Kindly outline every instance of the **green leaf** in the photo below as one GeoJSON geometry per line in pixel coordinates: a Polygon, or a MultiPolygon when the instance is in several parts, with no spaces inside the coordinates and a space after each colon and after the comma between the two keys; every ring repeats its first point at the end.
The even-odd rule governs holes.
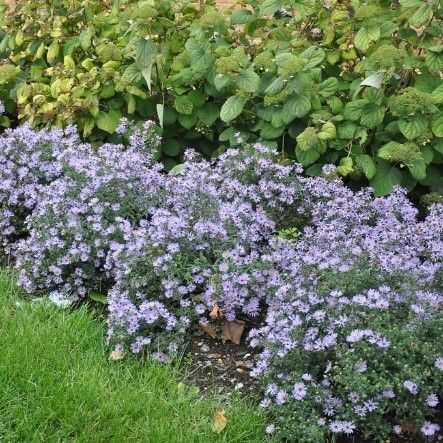
{"type": "Polygon", "coordinates": [[[400,184],[402,179],[401,171],[397,168],[388,164],[384,163],[380,163],[377,165],[377,169],[376,173],[370,182],[370,184],[374,190],[374,194],[377,196],[384,196],[390,194],[392,191],[394,186],[400,184]]]}
{"type": "Polygon", "coordinates": [[[282,0],[265,0],[262,4],[260,8],[260,12],[262,16],[269,16],[273,14],[278,10],[282,8],[284,4],[282,0]]]}
{"type": "Polygon", "coordinates": [[[423,134],[426,130],[428,126],[428,120],[423,116],[417,116],[407,119],[403,119],[398,122],[399,129],[406,139],[411,140],[416,138],[423,134]]]}
{"type": "Polygon", "coordinates": [[[304,69],[307,70],[311,69],[316,66],[320,64],[324,59],[325,57],[325,53],[323,49],[314,47],[315,46],[311,46],[300,54],[300,59],[302,59],[305,63],[304,69]]]}
{"type": "Polygon", "coordinates": [[[241,9],[241,10],[233,12],[231,15],[230,20],[231,25],[236,25],[249,23],[253,18],[252,13],[251,11],[245,9],[241,9]]]}
{"type": "Polygon", "coordinates": [[[184,95],[182,96],[177,96],[175,99],[174,103],[174,107],[180,114],[184,114],[188,115],[192,114],[193,108],[193,104],[191,100],[188,96],[184,95]]]}
{"type": "Polygon", "coordinates": [[[296,137],[297,145],[297,149],[302,151],[306,151],[315,149],[320,152],[324,152],[325,142],[320,139],[314,127],[308,127],[296,137]]]}
{"type": "Polygon", "coordinates": [[[194,90],[193,90],[189,92],[187,96],[192,103],[193,107],[196,108],[201,108],[206,102],[206,97],[204,93],[200,91],[194,90]]]}
{"type": "Polygon", "coordinates": [[[173,157],[178,156],[180,152],[180,146],[176,139],[168,139],[166,140],[165,140],[162,146],[162,151],[167,155],[173,157]]]}
{"type": "Polygon", "coordinates": [[[369,128],[374,128],[381,124],[383,121],[385,113],[385,110],[381,107],[377,105],[373,104],[368,104],[363,110],[361,118],[361,123],[369,128]]]}
{"type": "Polygon", "coordinates": [[[336,129],[335,125],[331,122],[327,122],[322,126],[321,130],[318,135],[318,137],[322,140],[327,140],[334,139],[336,136],[336,129]]]}
{"type": "Polygon", "coordinates": [[[310,111],[311,107],[311,100],[309,95],[303,95],[295,94],[290,96],[284,105],[283,110],[285,114],[286,122],[287,123],[291,122],[293,119],[298,118],[304,117],[310,111]]]}
{"type": "Polygon", "coordinates": [[[249,68],[241,70],[236,80],[236,84],[240,90],[252,93],[257,92],[260,80],[260,78],[258,74],[254,72],[253,68],[249,68]]]}
{"type": "Polygon", "coordinates": [[[151,91],[151,83],[152,69],[157,57],[157,47],[153,41],[149,39],[140,39],[139,45],[137,49],[137,53],[135,58],[136,64],[145,80],[148,87],[149,91],[151,91]]]}
{"type": "Polygon", "coordinates": [[[276,128],[270,124],[266,122],[261,122],[259,126],[260,126],[260,136],[261,138],[270,140],[275,139],[281,136],[285,130],[285,126],[280,127],[276,128]]]}
{"type": "Polygon", "coordinates": [[[214,78],[214,85],[217,90],[220,90],[230,84],[231,80],[231,79],[229,76],[221,74],[216,74],[214,78]]]}
{"type": "Polygon", "coordinates": [[[364,52],[367,51],[371,43],[377,41],[380,36],[380,28],[377,26],[363,26],[357,33],[354,38],[354,43],[356,48],[364,52]]]}
{"type": "Polygon", "coordinates": [[[196,114],[179,114],[178,118],[179,122],[183,127],[187,129],[191,129],[197,122],[198,118],[196,114]]]}
{"type": "Polygon", "coordinates": [[[367,100],[363,99],[359,99],[359,100],[352,101],[347,103],[344,110],[343,115],[346,119],[353,121],[357,120],[362,116],[363,110],[367,103],[367,100]]]}
{"type": "Polygon", "coordinates": [[[321,155],[319,151],[313,149],[306,151],[301,150],[297,147],[295,150],[297,160],[305,167],[310,165],[314,163],[318,160],[321,155]]]}
{"type": "Polygon", "coordinates": [[[421,180],[425,179],[426,175],[426,168],[427,166],[423,160],[421,160],[412,165],[409,165],[408,167],[411,174],[416,180],[421,180]]]}
{"type": "Polygon", "coordinates": [[[91,47],[92,39],[92,38],[94,34],[94,30],[90,28],[86,29],[87,30],[82,31],[80,35],[79,36],[79,41],[81,46],[84,51],[86,51],[91,47]]]}
{"type": "Polygon", "coordinates": [[[432,91],[431,95],[433,99],[435,104],[443,104],[443,83],[436,88],[432,91]]]}
{"type": "Polygon", "coordinates": [[[409,18],[409,23],[413,26],[418,28],[419,27],[423,25],[430,19],[432,12],[431,8],[429,7],[427,3],[425,3],[420,6],[409,18]]]}
{"type": "Polygon", "coordinates": [[[237,96],[230,96],[225,102],[222,107],[220,112],[220,116],[221,120],[227,123],[233,120],[239,116],[243,110],[246,100],[241,97],[237,96]]]}
{"type": "Polygon", "coordinates": [[[220,115],[220,111],[218,107],[214,104],[212,103],[206,103],[203,107],[197,110],[196,114],[199,119],[204,125],[209,126],[207,127],[212,126],[219,117],[220,115]]]}
{"type": "Polygon", "coordinates": [[[339,166],[337,166],[337,173],[342,176],[346,176],[350,174],[354,170],[353,165],[353,161],[351,157],[345,157],[340,160],[339,166]]]}
{"type": "Polygon", "coordinates": [[[443,137],[443,115],[441,115],[433,122],[432,126],[432,130],[434,134],[438,137],[443,137]]]}
{"type": "Polygon", "coordinates": [[[356,124],[350,121],[344,121],[343,124],[338,127],[338,137],[346,140],[350,140],[354,139],[357,126],[356,124]]]}
{"type": "Polygon", "coordinates": [[[121,111],[113,109],[108,112],[108,113],[101,111],[98,115],[96,120],[96,124],[98,128],[109,133],[114,133],[117,126],[121,118],[121,111]]]}
{"type": "Polygon", "coordinates": [[[434,52],[429,50],[429,51],[425,58],[425,63],[431,72],[436,73],[443,69],[443,54],[438,52],[434,52]]]}
{"type": "Polygon", "coordinates": [[[88,296],[90,299],[103,304],[107,304],[107,299],[106,295],[96,292],[92,291],[88,291],[88,296]]]}
{"type": "Polygon", "coordinates": [[[284,89],[286,85],[286,81],[280,78],[275,78],[277,79],[273,80],[271,84],[266,88],[265,93],[266,95],[270,96],[274,96],[280,93],[284,89]]]}
{"type": "Polygon", "coordinates": [[[156,108],[157,114],[159,121],[161,127],[163,127],[164,108],[164,105],[162,104],[156,104],[156,108]]]}
{"type": "Polygon", "coordinates": [[[374,73],[365,78],[360,84],[359,87],[366,86],[372,87],[378,89],[380,89],[384,79],[385,73],[384,71],[381,71],[374,73]]]}
{"type": "Polygon", "coordinates": [[[443,154],[443,139],[439,139],[437,140],[436,140],[433,146],[434,149],[441,154],[443,154]]]}
{"type": "Polygon", "coordinates": [[[362,155],[357,156],[356,161],[355,160],[357,166],[362,170],[368,180],[370,180],[375,176],[377,168],[376,167],[374,160],[370,156],[366,154],[362,154],[362,155]]]}
{"type": "Polygon", "coordinates": [[[324,97],[329,97],[334,94],[337,90],[338,86],[338,79],[335,77],[330,77],[322,82],[319,86],[319,90],[321,95],[324,97]]]}

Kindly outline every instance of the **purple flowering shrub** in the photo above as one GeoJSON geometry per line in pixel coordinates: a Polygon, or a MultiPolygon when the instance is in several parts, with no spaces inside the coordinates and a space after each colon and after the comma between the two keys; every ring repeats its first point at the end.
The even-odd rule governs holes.
{"type": "Polygon", "coordinates": [[[19,282],[28,293],[43,290],[57,291],[60,297],[74,299],[85,296],[88,290],[105,291],[112,282],[112,270],[106,267],[106,257],[110,250],[125,239],[139,222],[148,218],[161,199],[165,178],[161,171],[161,164],[154,165],[151,157],[133,148],[125,149],[123,145],[104,144],[94,154],[91,149],[80,152],[75,148],[66,151],[59,156],[64,166],[64,174],[44,188],[33,212],[27,219],[28,237],[17,246],[17,267],[20,271],[19,282]]]}
{"type": "MultiPolygon", "coordinates": [[[[441,338],[443,331],[442,307],[443,205],[434,205],[426,219],[418,221],[416,211],[400,189],[389,197],[373,199],[369,191],[351,192],[338,181],[330,180],[328,186],[329,197],[313,201],[311,208],[311,223],[300,233],[296,243],[279,238],[270,242],[268,254],[262,255],[275,279],[265,278],[268,308],[265,325],[250,333],[251,345],[264,347],[254,373],[266,380],[265,397],[262,404],[275,418],[270,430],[291,441],[321,441],[330,434],[353,434],[359,432],[372,441],[385,439],[390,433],[404,433],[412,430],[425,436],[435,435],[440,427],[431,420],[443,385],[442,368],[438,363],[442,355],[441,338]]],[[[318,181],[306,186],[314,195],[318,181]]]]}
{"type": "Polygon", "coordinates": [[[299,176],[294,168],[278,164],[276,153],[258,144],[241,151],[228,150],[215,165],[190,158],[183,165],[179,174],[169,176],[165,187],[167,196],[162,206],[153,213],[150,222],[133,231],[131,238],[111,255],[109,261],[115,264],[116,284],[109,294],[109,334],[112,341],[118,345],[129,340],[133,352],[139,352],[146,348],[161,350],[156,356],[164,360],[168,351],[175,351],[188,325],[197,320],[203,325],[208,325],[208,314],[217,302],[227,320],[234,320],[238,313],[253,317],[259,313],[260,303],[265,297],[260,273],[249,273],[249,265],[259,260],[261,248],[276,231],[282,212],[295,204],[300,195],[299,176]]]}
{"type": "Polygon", "coordinates": [[[15,129],[7,129],[4,134],[0,135],[0,244],[7,253],[11,252],[11,248],[16,241],[25,235],[26,230],[24,221],[38,202],[40,193],[43,187],[50,183],[61,175],[63,167],[57,157],[67,149],[75,148],[79,150],[81,145],[76,131],[73,127],[69,127],[64,130],[56,129],[49,131],[35,131],[28,125],[24,125],[15,129]]]}

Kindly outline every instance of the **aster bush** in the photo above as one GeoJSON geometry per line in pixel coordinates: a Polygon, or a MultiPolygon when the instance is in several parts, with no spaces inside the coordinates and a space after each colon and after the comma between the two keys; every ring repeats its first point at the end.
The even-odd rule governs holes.
{"type": "Polygon", "coordinates": [[[122,145],[104,144],[94,153],[91,148],[80,151],[75,146],[59,155],[59,161],[63,163],[64,171],[62,176],[45,187],[40,194],[38,203],[27,221],[29,236],[20,243],[17,249],[17,266],[20,271],[20,282],[27,292],[42,290],[54,290],[63,298],[74,299],[85,296],[88,291],[105,291],[112,282],[111,269],[105,267],[106,256],[114,244],[120,243],[141,220],[149,218],[152,208],[157,206],[162,197],[162,189],[165,178],[161,171],[162,165],[154,164],[153,157],[140,148],[146,146],[137,139],[131,141],[129,148],[122,145]]]}
{"type": "MultiPolygon", "coordinates": [[[[442,311],[443,205],[434,205],[426,219],[419,220],[415,209],[400,189],[388,198],[373,198],[369,191],[353,192],[343,187],[340,181],[330,179],[326,196],[313,202],[310,210],[311,220],[294,242],[283,238],[271,240],[268,253],[262,255],[275,279],[265,279],[268,309],[265,324],[250,334],[251,344],[263,346],[261,357],[254,371],[255,375],[264,377],[267,382],[263,404],[276,419],[269,429],[292,441],[321,441],[329,435],[361,433],[372,441],[382,441],[392,433],[431,436],[437,434],[439,427],[432,419],[435,407],[442,392],[441,337],[443,330],[442,311]]],[[[306,187],[315,194],[318,182],[306,187]]]]}
{"type": "Polygon", "coordinates": [[[14,129],[7,129],[4,134],[0,135],[0,245],[9,253],[14,243],[26,234],[25,219],[37,204],[42,188],[50,183],[62,174],[63,167],[58,158],[61,153],[69,149],[81,150],[81,144],[76,130],[72,127],[47,131],[35,131],[27,124],[14,129]]]}
{"type": "Polygon", "coordinates": [[[150,221],[132,232],[132,237],[109,257],[115,265],[117,283],[110,293],[110,336],[117,344],[129,340],[133,351],[138,352],[147,347],[168,352],[177,348],[177,340],[193,320],[199,320],[205,327],[208,323],[208,314],[216,304],[227,320],[233,321],[239,313],[255,317],[259,312],[259,305],[265,294],[261,288],[260,273],[251,274],[248,267],[259,258],[262,246],[276,230],[286,209],[295,206],[300,197],[299,176],[293,166],[280,166],[276,152],[257,144],[240,151],[230,150],[214,165],[205,161],[199,161],[191,152],[177,175],[170,175],[166,185],[167,198],[162,206],[153,213],[150,221]]]}

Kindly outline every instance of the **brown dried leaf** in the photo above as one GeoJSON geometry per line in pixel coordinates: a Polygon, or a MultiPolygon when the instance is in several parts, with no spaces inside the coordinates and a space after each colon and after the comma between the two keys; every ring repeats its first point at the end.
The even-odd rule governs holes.
{"type": "Polygon", "coordinates": [[[217,335],[213,328],[210,326],[208,326],[200,325],[200,327],[206,334],[212,338],[216,338],[217,335]]]}
{"type": "Polygon", "coordinates": [[[123,359],[124,357],[124,352],[120,350],[115,350],[110,353],[109,360],[115,362],[115,361],[119,361],[123,359]]]}
{"type": "Polygon", "coordinates": [[[214,417],[212,428],[212,431],[216,433],[221,433],[224,429],[226,426],[228,422],[227,418],[225,416],[225,411],[224,409],[220,409],[215,412],[214,417]]]}
{"type": "Polygon", "coordinates": [[[244,321],[237,319],[233,321],[224,321],[221,332],[221,337],[223,344],[228,340],[229,340],[235,344],[239,345],[241,340],[245,325],[244,321]]]}
{"type": "Polygon", "coordinates": [[[222,311],[217,303],[216,302],[213,306],[212,310],[210,311],[209,316],[213,319],[224,316],[222,311]]]}

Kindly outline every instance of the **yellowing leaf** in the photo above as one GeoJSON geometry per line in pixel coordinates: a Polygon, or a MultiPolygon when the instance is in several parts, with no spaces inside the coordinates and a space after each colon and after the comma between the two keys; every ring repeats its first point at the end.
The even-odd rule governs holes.
{"type": "Polygon", "coordinates": [[[216,302],[213,306],[212,310],[210,311],[209,316],[214,319],[215,318],[221,317],[223,314],[223,313],[218,304],[216,302]]]}
{"type": "Polygon", "coordinates": [[[224,409],[220,409],[215,412],[214,417],[212,428],[212,431],[216,433],[221,433],[224,429],[226,426],[228,422],[227,418],[225,416],[225,411],[224,409]]]}

